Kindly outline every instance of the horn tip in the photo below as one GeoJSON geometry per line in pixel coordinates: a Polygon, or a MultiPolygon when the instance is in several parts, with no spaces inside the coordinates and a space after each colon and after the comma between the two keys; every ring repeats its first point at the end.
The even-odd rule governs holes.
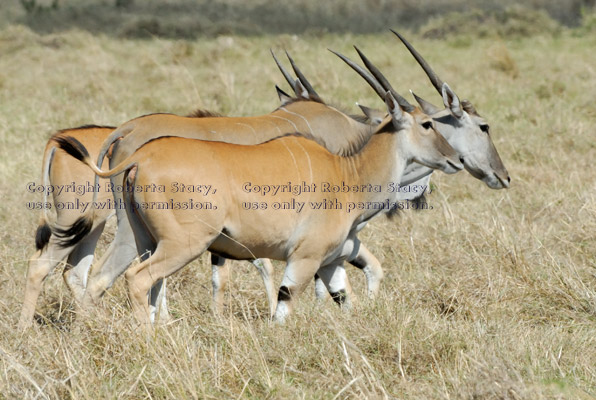
{"type": "Polygon", "coordinates": [[[327,49],[331,52],[337,56],[342,59],[345,59],[345,56],[344,56],[340,53],[331,49],[327,49]]]}
{"type": "Polygon", "coordinates": [[[404,40],[404,38],[400,33],[395,30],[390,28],[390,31],[397,36],[400,40],[404,40]]]}

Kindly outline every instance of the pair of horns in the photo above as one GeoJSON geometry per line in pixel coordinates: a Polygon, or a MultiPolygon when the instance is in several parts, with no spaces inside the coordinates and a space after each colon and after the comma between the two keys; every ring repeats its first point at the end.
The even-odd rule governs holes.
{"type": "MultiPolygon", "coordinates": [[[[292,58],[286,50],[285,53],[289,61],[294,72],[308,93],[309,99],[317,101],[322,102],[322,100],[316,92],[310,83],[304,75],[297,66],[292,58]]],[[[271,53],[274,59],[276,64],[292,89],[298,95],[300,92],[296,82],[291,75],[279,61],[272,49],[271,48],[271,53]]]]}
{"type": "Polygon", "coordinates": [[[379,96],[381,99],[385,100],[387,92],[390,92],[396,100],[399,105],[407,112],[411,112],[416,108],[408,102],[405,98],[395,91],[388,81],[376,66],[374,66],[360,50],[355,46],[354,46],[360,57],[369,71],[367,71],[363,68],[348,58],[337,52],[330,50],[344,61],[362,77],[366,80],[379,96]]]}
{"type": "MultiPolygon", "coordinates": [[[[344,61],[362,77],[366,80],[369,84],[382,99],[385,99],[385,94],[388,90],[395,97],[399,105],[410,113],[415,108],[404,98],[395,91],[385,77],[376,66],[370,62],[364,54],[355,46],[354,47],[368,70],[367,71],[351,60],[344,56],[332,50],[330,50],[344,61]]],[[[403,43],[426,73],[438,93],[442,95],[442,87],[444,83],[432,69],[426,61],[406,39],[396,31],[391,30],[403,43]]]]}

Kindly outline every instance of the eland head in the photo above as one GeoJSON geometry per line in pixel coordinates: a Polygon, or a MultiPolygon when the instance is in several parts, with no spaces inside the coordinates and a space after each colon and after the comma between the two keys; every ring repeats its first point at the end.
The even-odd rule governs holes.
{"type": "Polygon", "coordinates": [[[451,145],[458,151],[466,169],[472,176],[483,181],[492,189],[508,188],[511,179],[497,151],[490,135],[490,128],[488,123],[477,111],[469,100],[460,100],[456,93],[441,79],[420,54],[400,33],[391,31],[400,39],[425,72],[434,87],[441,96],[445,108],[442,110],[416,95],[414,97],[424,111],[433,117],[439,130],[448,140],[451,145]]]}

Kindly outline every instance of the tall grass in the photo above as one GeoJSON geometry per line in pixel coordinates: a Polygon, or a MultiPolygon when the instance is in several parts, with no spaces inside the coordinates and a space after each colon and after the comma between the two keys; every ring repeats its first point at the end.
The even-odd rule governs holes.
{"type": "MultiPolygon", "coordinates": [[[[269,324],[262,286],[255,270],[236,261],[225,315],[219,319],[211,314],[208,260],[204,257],[173,276],[169,283],[170,307],[177,320],[148,337],[134,326],[122,280],[106,294],[103,306],[92,316],[75,316],[71,299],[58,271],[46,280],[34,329],[22,334],[15,330],[38,214],[25,209],[24,202],[40,199],[26,191],[26,182],[39,181],[42,148],[53,130],[89,123],[118,124],[144,113],[163,111],[185,114],[198,106],[231,115],[253,115],[269,112],[278,105],[273,85],[283,83],[267,51],[288,48],[322,97],[355,113],[354,102],[383,107],[367,85],[325,49],[329,47],[353,56],[352,44],[358,44],[404,94],[409,89],[436,103],[441,103],[423,74],[391,34],[252,37],[228,36],[197,41],[171,40],[120,40],[79,31],[41,36],[20,25],[0,30],[0,225],[0,398],[239,398],[586,399],[596,397],[596,175],[592,166],[596,153],[594,138],[595,37],[537,36],[501,43],[500,54],[491,39],[450,42],[411,38],[440,74],[462,97],[469,98],[491,125],[491,134],[512,177],[512,189],[494,192],[467,174],[432,177],[436,188],[428,200],[434,209],[400,215],[396,220],[376,219],[360,237],[381,261],[386,273],[380,297],[374,301],[365,300],[363,275],[353,269],[348,271],[359,301],[352,313],[341,312],[331,301],[317,306],[310,287],[300,299],[296,313],[282,326],[269,324]],[[515,74],[501,65],[515,65],[515,74]]],[[[101,242],[97,254],[104,252],[114,229],[101,242]]],[[[279,265],[277,282],[284,268],[279,265]]]]}

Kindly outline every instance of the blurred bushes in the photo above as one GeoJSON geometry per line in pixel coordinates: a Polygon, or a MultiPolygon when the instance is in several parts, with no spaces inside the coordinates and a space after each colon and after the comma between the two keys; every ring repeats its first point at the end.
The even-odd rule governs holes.
{"type": "MultiPolygon", "coordinates": [[[[427,37],[444,37],[448,35],[500,36],[504,37],[521,36],[559,32],[560,25],[579,26],[588,11],[593,10],[596,0],[526,0],[476,0],[304,0],[300,1],[278,0],[150,0],[137,1],[125,0],[51,0],[55,6],[40,6],[26,12],[16,0],[2,2],[0,16],[0,27],[10,24],[23,24],[40,33],[49,33],[76,28],[113,36],[141,38],[151,37],[192,38],[225,34],[256,35],[268,33],[315,34],[327,32],[346,33],[368,33],[383,32],[390,27],[402,30],[420,31],[427,37]]],[[[588,21],[588,26],[594,26],[593,19],[588,21]]]]}
{"type": "Polygon", "coordinates": [[[592,10],[592,12],[585,12],[582,18],[580,27],[576,29],[576,33],[580,35],[592,34],[596,33],[596,10],[592,10]]]}
{"type": "Polygon", "coordinates": [[[554,20],[543,10],[535,10],[516,5],[502,10],[484,11],[479,9],[463,12],[454,12],[433,18],[425,25],[420,30],[421,35],[428,38],[442,38],[450,36],[470,36],[487,37],[491,36],[510,37],[524,37],[542,34],[557,34],[561,29],[560,24],[554,20]]]}

